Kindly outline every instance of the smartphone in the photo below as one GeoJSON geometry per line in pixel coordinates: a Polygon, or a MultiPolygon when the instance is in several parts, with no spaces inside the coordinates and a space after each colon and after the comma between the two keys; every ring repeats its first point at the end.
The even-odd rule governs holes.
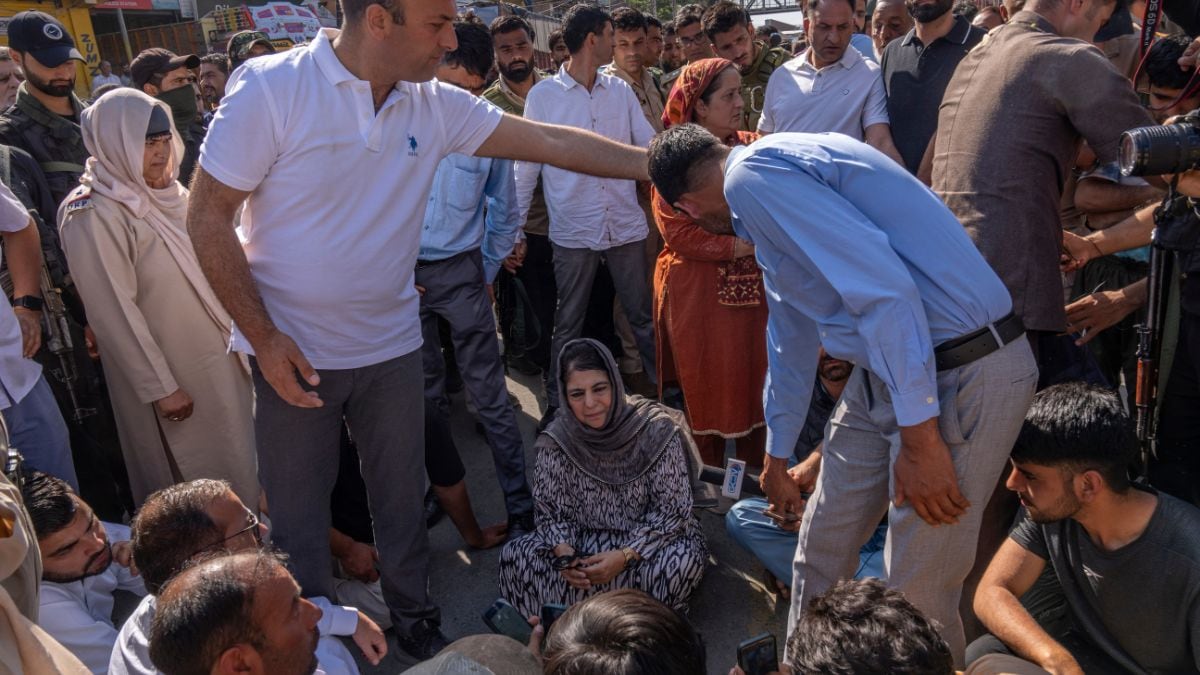
{"type": "Polygon", "coordinates": [[[551,625],[567,611],[567,606],[560,604],[548,603],[543,605],[540,613],[541,625],[544,630],[544,634],[548,634],[550,629],[551,625]]]}
{"type": "Polygon", "coordinates": [[[781,525],[797,522],[797,521],[801,520],[801,516],[794,513],[786,513],[782,514],[768,507],[763,510],[763,514],[781,525]]]}
{"type": "Polygon", "coordinates": [[[532,628],[527,621],[514,606],[503,599],[499,599],[484,612],[482,617],[485,624],[495,633],[508,636],[524,645],[529,643],[532,633],[532,628]]]}
{"type": "Polygon", "coordinates": [[[741,642],[737,650],[737,663],[746,675],[764,675],[779,670],[776,641],[775,636],[769,632],[741,642]]]}

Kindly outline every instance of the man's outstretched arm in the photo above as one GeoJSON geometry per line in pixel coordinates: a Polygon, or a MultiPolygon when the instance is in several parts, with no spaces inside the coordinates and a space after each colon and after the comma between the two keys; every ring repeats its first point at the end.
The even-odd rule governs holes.
{"type": "Polygon", "coordinates": [[[234,214],[250,193],[232,188],[216,180],[201,167],[197,167],[192,185],[187,216],[187,228],[202,270],[218,298],[254,349],[257,362],[264,377],[286,402],[301,407],[318,407],[322,404],[316,393],[303,391],[295,377],[296,370],[312,387],[320,383],[317,374],[294,342],[278,330],[270,318],[252,277],[247,259],[234,230],[234,214]]]}
{"type": "Polygon", "coordinates": [[[645,149],[619,143],[577,128],[541,123],[506,114],[493,132],[476,152],[476,156],[502,158],[546,164],[570,171],[603,177],[644,181],[649,181],[647,153],[645,149]]]}

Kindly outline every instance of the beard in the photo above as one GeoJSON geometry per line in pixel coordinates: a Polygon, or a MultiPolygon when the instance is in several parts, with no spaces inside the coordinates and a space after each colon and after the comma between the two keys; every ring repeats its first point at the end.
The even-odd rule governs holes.
{"type": "Polygon", "coordinates": [[[918,23],[929,23],[941,17],[951,10],[953,5],[953,0],[937,0],[932,4],[918,5],[911,0],[905,3],[909,13],[918,23]]]}
{"type": "Polygon", "coordinates": [[[1082,506],[1074,493],[1072,487],[1069,482],[1064,485],[1064,492],[1053,504],[1045,508],[1038,508],[1031,505],[1028,499],[1022,496],[1022,502],[1031,520],[1038,524],[1047,524],[1064,520],[1071,517],[1077,513],[1082,506]]]}
{"type": "Polygon", "coordinates": [[[819,373],[821,378],[834,382],[842,382],[848,379],[853,369],[853,365],[846,361],[838,359],[826,355],[821,358],[819,366],[819,373]]]}
{"type": "Polygon", "coordinates": [[[25,72],[26,79],[31,86],[48,95],[59,98],[63,98],[68,97],[74,88],[75,82],[74,76],[71,77],[67,84],[53,84],[49,81],[41,79],[38,75],[27,69],[25,72]]]}
{"type": "Polygon", "coordinates": [[[73,583],[105,572],[113,564],[113,558],[111,550],[111,543],[106,543],[105,547],[90,558],[81,573],[69,575],[60,575],[49,572],[43,571],[43,580],[58,583],[73,583]],[[103,559],[107,559],[107,564],[97,565],[103,559]]]}
{"type": "Polygon", "coordinates": [[[319,668],[319,661],[315,652],[320,638],[318,630],[314,628],[311,634],[310,644],[300,650],[289,650],[277,648],[269,645],[259,650],[266,667],[265,672],[281,675],[312,675],[319,668]]]}
{"type": "Polygon", "coordinates": [[[533,72],[533,69],[528,62],[514,60],[507,65],[499,68],[500,72],[507,81],[518,83],[522,83],[529,79],[533,72]]]}

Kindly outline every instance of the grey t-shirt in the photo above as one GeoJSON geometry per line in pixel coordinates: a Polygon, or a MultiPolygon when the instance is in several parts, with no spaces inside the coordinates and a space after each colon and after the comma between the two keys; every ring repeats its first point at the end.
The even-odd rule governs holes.
{"type": "Polygon", "coordinates": [[[1159,502],[1144,533],[1137,540],[1111,553],[1098,548],[1080,524],[1071,518],[1039,526],[1026,516],[1010,533],[1010,537],[1029,552],[1049,561],[1060,583],[1076,629],[1118,662],[1121,649],[1147,673],[1200,673],[1200,509],[1165,494],[1157,494],[1159,502]]]}

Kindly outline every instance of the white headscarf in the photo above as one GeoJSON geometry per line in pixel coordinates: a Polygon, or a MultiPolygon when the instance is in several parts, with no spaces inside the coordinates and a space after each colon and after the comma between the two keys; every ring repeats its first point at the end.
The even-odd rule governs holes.
{"type": "Polygon", "coordinates": [[[217,324],[227,342],[232,328],[232,319],[215,296],[200,267],[186,229],[187,189],[178,183],[179,161],[184,151],[184,145],[172,121],[171,184],[159,190],[149,187],[143,176],[146,136],[153,107],[161,108],[171,119],[170,109],[163,103],[136,89],[122,88],[107,93],[82,112],[81,121],[83,141],[90,154],[80,182],[91,189],[94,194],[110,199],[150,226],[159,236],[197,294],[211,319],[217,324]]]}

